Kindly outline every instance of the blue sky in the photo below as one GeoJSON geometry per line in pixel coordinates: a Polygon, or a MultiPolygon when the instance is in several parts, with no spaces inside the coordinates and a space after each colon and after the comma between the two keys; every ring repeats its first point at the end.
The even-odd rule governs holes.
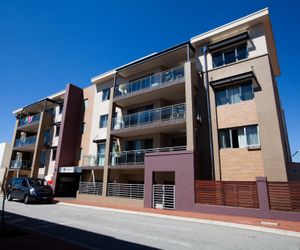
{"type": "MultiPolygon", "coordinates": [[[[241,1],[167,1],[160,0],[142,1],[102,1],[98,0],[72,1],[46,1],[0,0],[0,7],[0,109],[0,141],[11,141],[15,120],[11,112],[19,107],[33,102],[43,97],[61,90],[70,82],[82,87],[89,86],[91,77],[153,52],[161,50],[185,41],[196,35],[266,7],[270,8],[271,17],[281,69],[281,75],[277,80],[279,85],[281,100],[285,109],[287,124],[292,152],[300,147],[300,133],[299,102],[300,82],[298,77],[300,50],[296,48],[299,38],[299,17],[300,5],[295,1],[265,1],[261,0],[241,1]]],[[[294,159],[300,161],[300,154],[294,159]]]]}

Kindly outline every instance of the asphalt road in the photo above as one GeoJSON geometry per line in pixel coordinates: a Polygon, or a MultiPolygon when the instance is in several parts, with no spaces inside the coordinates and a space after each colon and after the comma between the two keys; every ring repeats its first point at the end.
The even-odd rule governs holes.
{"type": "Polygon", "coordinates": [[[300,249],[300,238],[284,236],[269,233],[212,225],[202,224],[193,222],[181,221],[163,218],[158,218],[141,215],[136,215],[112,211],[100,210],[89,208],[71,206],[58,203],[49,205],[43,204],[34,204],[26,205],[22,203],[13,201],[14,202],[6,202],[6,211],[9,212],[6,217],[7,221],[18,225],[24,227],[39,231],[80,245],[81,246],[92,249],[204,249],[273,249],[271,250],[282,249],[286,250],[295,249],[300,249]]]}

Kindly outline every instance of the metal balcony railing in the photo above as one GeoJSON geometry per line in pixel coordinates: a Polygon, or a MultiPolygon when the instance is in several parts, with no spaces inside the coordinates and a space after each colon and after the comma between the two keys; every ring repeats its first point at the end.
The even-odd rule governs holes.
{"type": "Polygon", "coordinates": [[[109,196],[125,198],[136,199],[143,199],[144,197],[144,184],[133,184],[115,183],[108,183],[108,187],[107,194],[109,196]]]}
{"type": "Polygon", "coordinates": [[[150,88],[157,87],[157,86],[169,83],[183,81],[184,77],[184,69],[183,65],[178,67],[174,68],[161,72],[130,82],[119,84],[115,89],[115,97],[123,96],[135,92],[150,88]]]}
{"type": "Polygon", "coordinates": [[[110,154],[110,165],[114,166],[123,165],[142,165],[144,164],[145,154],[147,153],[162,152],[181,151],[186,150],[186,146],[176,146],[172,147],[156,148],[148,149],[134,150],[130,151],[112,152],[110,154]]]}
{"type": "Polygon", "coordinates": [[[19,126],[24,126],[28,124],[34,123],[39,121],[40,117],[40,114],[35,114],[37,115],[28,116],[24,118],[20,119],[19,124],[19,126]]]}
{"type": "Polygon", "coordinates": [[[87,194],[98,195],[102,195],[103,183],[101,182],[79,182],[79,191],[78,189],[79,194],[87,194]]]}
{"type": "Polygon", "coordinates": [[[10,163],[10,169],[30,169],[32,164],[32,162],[27,160],[12,160],[10,163]]]}
{"type": "Polygon", "coordinates": [[[82,165],[85,166],[104,166],[105,155],[104,153],[100,153],[96,155],[83,155],[82,160],[82,165]]]}
{"type": "Polygon", "coordinates": [[[112,130],[116,130],[137,126],[152,123],[162,121],[166,121],[184,119],[186,115],[186,108],[185,103],[181,103],[179,104],[173,105],[154,109],[127,115],[121,117],[117,117],[112,119],[112,130]]]}
{"type": "Polygon", "coordinates": [[[15,140],[15,141],[14,147],[18,147],[34,144],[36,142],[36,138],[38,137],[34,136],[31,136],[29,137],[22,138],[15,140]]]}

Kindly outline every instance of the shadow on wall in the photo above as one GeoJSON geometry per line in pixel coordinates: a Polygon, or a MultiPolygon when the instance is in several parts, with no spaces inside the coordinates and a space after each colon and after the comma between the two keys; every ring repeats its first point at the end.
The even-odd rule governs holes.
{"type": "Polygon", "coordinates": [[[71,227],[46,221],[28,217],[12,213],[5,212],[7,228],[5,235],[1,231],[0,244],[2,249],[53,249],[57,247],[60,249],[84,249],[88,248],[95,249],[108,249],[106,250],[115,249],[144,249],[148,250],[157,249],[150,247],[126,241],[104,235],[86,231],[81,229],[71,227]],[[55,237],[50,237],[49,235],[53,235],[55,237]],[[33,229],[29,231],[27,228],[33,229]]]}

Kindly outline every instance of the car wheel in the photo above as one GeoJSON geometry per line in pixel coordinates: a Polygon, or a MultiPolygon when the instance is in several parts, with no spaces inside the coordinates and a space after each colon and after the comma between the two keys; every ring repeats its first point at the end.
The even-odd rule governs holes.
{"type": "Polygon", "coordinates": [[[8,193],[7,198],[8,201],[12,201],[12,197],[10,193],[8,193]]]}
{"type": "Polygon", "coordinates": [[[24,203],[27,204],[31,203],[30,202],[29,196],[27,195],[25,195],[24,199],[24,203]]]}
{"type": "Polygon", "coordinates": [[[50,198],[47,200],[48,204],[54,203],[53,202],[53,198],[50,198]]]}

